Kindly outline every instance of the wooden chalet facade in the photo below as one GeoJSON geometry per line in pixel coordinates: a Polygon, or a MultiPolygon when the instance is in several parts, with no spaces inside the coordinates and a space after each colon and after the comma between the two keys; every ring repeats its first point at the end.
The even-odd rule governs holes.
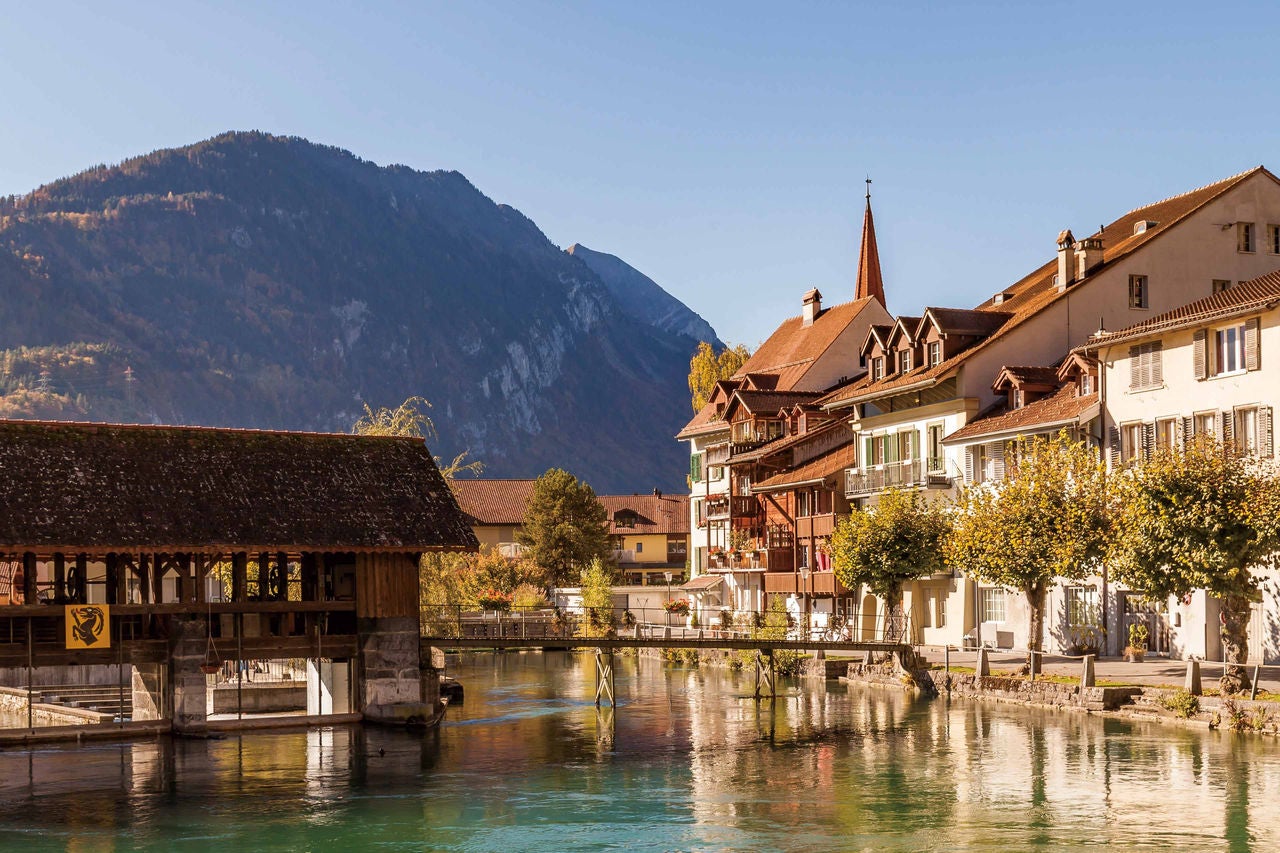
{"type": "Polygon", "coordinates": [[[227,659],[298,657],[351,662],[354,709],[373,720],[419,715],[425,698],[418,673],[418,558],[424,551],[475,550],[476,540],[421,439],[198,428],[0,421],[0,655],[0,666],[132,665],[136,692],[150,684],[150,713],[184,731],[205,726],[204,673],[212,648],[227,659]],[[109,647],[67,649],[63,641],[67,605],[95,605],[109,614],[109,647]]]}

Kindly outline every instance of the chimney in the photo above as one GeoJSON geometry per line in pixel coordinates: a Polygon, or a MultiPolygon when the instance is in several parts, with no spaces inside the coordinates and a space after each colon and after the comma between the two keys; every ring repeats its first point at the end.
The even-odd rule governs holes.
{"type": "Polygon", "coordinates": [[[805,293],[803,299],[803,317],[802,326],[807,327],[811,326],[816,318],[821,314],[821,293],[815,288],[805,293]]]}
{"type": "Polygon", "coordinates": [[[1068,228],[1059,234],[1057,243],[1058,249],[1058,271],[1056,279],[1057,290],[1062,293],[1075,279],[1076,264],[1075,259],[1075,241],[1071,232],[1068,228]]]}
{"type": "Polygon", "coordinates": [[[1088,237],[1076,244],[1078,267],[1077,280],[1082,279],[1092,272],[1103,261],[1103,252],[1102,241],[1100,237],[1088,237]]]}

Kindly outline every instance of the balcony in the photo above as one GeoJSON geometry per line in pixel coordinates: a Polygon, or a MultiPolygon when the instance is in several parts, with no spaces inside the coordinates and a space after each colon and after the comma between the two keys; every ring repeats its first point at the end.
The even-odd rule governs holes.
{"type": "Polygon", "coordinates": [[[729,459],[731,451],[731,445],[726,443],[709,446],[706,450],[705,466],[720,466],[726,464],[729,459]]]}
{"type": "Polygon", "coordinates": [[[814,572],[809,575],[807,586],[804,577],[797,572],[786,571],[784,572],[770,572],[764,576],[764,589],[766,593],[799,594],[819,595],[823,596],[834,595],[846,596],[852,593],[835,577],[834,572],[814,572]]]}
{"type": "Polygon", "coordinates": [[[733,554],[723,553],[716,555],[708,555],[705,559],[704,571],[715,572],[738,571],[792,571],[793,551],[788,549],[758,549],[750,553],[745,552],[733,554]]]}
{"type": "Polygon", "coordinates": [[[706,504],[706,516],[709,521],[724,520],[730,518],[730,508],[734,518],[756,517],[759,512],[759,504],[755,496],[723,496],[709,500],[706,504]]]}
{"type": "Polygon", "coordinates": [[[801,539],[830,536],[834,530],[835,514],[823,514],[806,517],[800,517],[796,519],[796,533],[801,539]]]}
{"type": "Polygon", "coordinates": [[[911,487],[927,485],[928,479],[922,460],[912,460],[904,462],[888,463],[874,467],[864,472],[857,469],[845,469],[845,497],[852,497],[872,494],[891,487],[911,487]]]}

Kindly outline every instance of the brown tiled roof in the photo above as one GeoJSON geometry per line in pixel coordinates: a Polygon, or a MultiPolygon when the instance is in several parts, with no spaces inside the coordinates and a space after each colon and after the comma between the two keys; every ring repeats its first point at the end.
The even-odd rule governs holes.
{"type": "Polygon", "coordinates": [[[16,549],[202,551],[226,550],[407,551],[476,549],[475,538],[422,439],[182,427],[0,421],[0,546],[16,549]]]}
{"type": "Polygon", "coordinates": [[[686,495],[606,495],[598,497],[608,513],[610,533],[673,534],[687,534],[690,529],[690,498],[686,495]],[[616,514],[633,512],[637,518],[634,528],[618,527],[614,521],[616,514]]]}
{"type": "Polygon", "coordinates": [[[893,329],[893,324],[873,324],[869,326],[867,334],[864,339],[861,348],[861,352],[865,354],[870,351],[872,341],[879,343],[883,349],[887,349],[887,345],[890,334],[893,329]]]}
{"type": "Polygon", "coordinates": [[[1003,402],[989,408],[972,421],[943,439],[944,443],[954,443],[990,435],[1012,433],[1046,427],[1074,423],[1092,407],[1098,403],[1098,393],[1077,396],[1077,386],[1072,383],[1064,386],[1053,394],[1017,409],[1009,410],[1003,402]]]}
{"type": "Polygon", "coordinates": [[[790,471],[777,474],[753,486],[752,491],[757,492],[774,491],[801,484],[822,480],[839,475],[842,470],[856,465],[856,442],[852,442],[810,461],[790,471]]]}
{"type": "MultiPolygon", "coordinates": [[[[775,415],[784,407],[789,408],[798,403],[812,402],[822,396],[822,392],[800,392],[792,391],[788,392],[772,391],[737,391],[734,397],[747,412],[757,415],[762,414],[775,415]]],[[[726,415],[731,410],[727,408],[726,415]]]]}
{"type": "Polygon", "coordinates": [[[1145,321],[1105,335],[1077,348],[1072,352],[1081,352],[1095,349],[1100,345],[1110,345],[1150,336],[1177,329],[1251,313],[1280,304],[1280,269],[1261,277],[1242,283],[1213,295],[1151,318],[1145,321]]]}
{"type": "MultiPolygon", "coordinates": [[[[1080,281],[1060,292],[1054,283],[1057,271],[1056,257],[1001,292],[1005,295],[998,305],[992,297],[976,307],[976,312],[1008,313],[1012,315],[987,337],[935,368],[913,371],[905,376],[893,374],[877,383],[870,383],[867,377],[829,395],[820,402],[825,406],[836,406],[857,399],[873,399],[883,394],[940,378],[960,366],[963,362],[1053,303],[1078,289],[1080,281]]],[[[1085,280],[1165,233],[1197,210],[1256,174],[1263,174],[1273,180],[1277,179],[1261,165],[1224,180],[1130,211],[1091,237],[1103,240],[1103,260],[1085,280]],[[1140,234],[1133,234],[1137,222],[1155,222],[1140,234]]],[[[957,309],[929,309],[936,317],[941,312],[955,312],[957,309]]],[[[960,316],[951,316],[950,321],[960,322],[960,316]]]]}
{"type": "Polygon", "coordinates": [[[470,520],[471,525],[522,525],[528,500],[533,491],[534,479],[458,479],[453,482],[453,488],[460,507],[470,520]]]}
{"type": "MultiPolygon", "coordinates": [[[[743,366],[736,376],[740,377],[755,373],[777,374],[776,391],[789,391],[800,381],[808,370],[839,336],[874,299],[863,298],[825,308],[809,327],[804,327],[802,315],[784,320],[743,366]]],[[[714,407],[709,402],[677,435],[677,439],[686,439],[694,436],[727,428],[715,415],[714,407]]]]}
{"type": "Polygon", "coordinates": [[[869,193],[865,209],[859,264],[856,281],[856,294],[858,298],[872,297],[877,299],[882,305],[886,304],[873,218],[869,193]]]}
{"type": "Polygon", "coordinates": [[[813,440],[821,435],[834,430],[848,430],[848,425],[841,419],[832,419],[811,428],[806,432],[784,436],[766,443],[747,452],[736,454],[732,457],[732,462],[747,462],[756,461],[790,449],[809,440],[813,440]]]}
{"type": "Polygon", "coordinates": [[[925,316],[921,318],[916,333],[917,337],[924,331],[922,327],[932,319],[944,334],[967,335],[984,337],[995,332],[1013,315],[1005,311],[928,307],[925,316]]]}
{"type": "Polygon", "coordinates": [[[911,342],[915,341],[919,325],[922,318],[905,315],[901,315],[897,319],[890,334],[889,339],[886,343],[895,339],[899,332],[906,334],[911,342]]]}
{"type": "Polygon", "coordinates": [[[714,588],[723,582],[723,575],[717,574],[705,574],[688,581],[681,585],[679,589],[692,592],[705,592],[714,588]]]}
{"type": "Polygon", "coordinates": [[[1058,367],[1054,366],[1005,366],[998,373],[991,386],[997,390],[1001,387],[1007,378],[1018,384],[1043,385],[1054,387],[1058,385],[1058,367]]]}

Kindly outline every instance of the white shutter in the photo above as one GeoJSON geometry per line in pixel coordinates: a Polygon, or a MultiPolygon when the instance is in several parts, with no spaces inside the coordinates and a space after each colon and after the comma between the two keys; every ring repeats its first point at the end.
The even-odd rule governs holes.
{"type": "Polygon", "coordinates": [[[1108,453],[1110,464],[1112,469],[1119,469],[1122,463],[1121,452],[1121,438],[1119,429],[1114,426],[1108,427],[1108,453]]]}
{"type": "Polygon", "coordinates": [[[1223,411],[1219,413],[1219,425],[1221,428],[1219,434],[1224,446],[1228,448],[1229,452],[1234,452],[1231,448],[1235,439],[1234,434],[1235,420],[1233,411],[1223,411]]]}
{"type": "Polygon", "coordinates": [[[1175,418],[1174,430],[1173,445],[1170,449],[1172,451],[1182,450],[1186,448],[1190,439],[1192,429],[1191,418],[1175,418]]]}
{"type": "Polygon", "coordinates": [[[1156,424],[1153,422],[1142,424],[1142,444],[1140,455],[1144,460],[1149,459],[1154,455],[1156,446],[1156,424]]]}
{"type": "Polygon", "coordinates": [[[1257,415],[1259,456],[1263,458],[1271,458],[1274,452],[1273,439],[1273,427],[1272,408],[1268,406],[1259,406],[1257,415]]]}
{"type": "Polygon", "coordinates": [[[1244,331],[1245,365],[1247,370],[1252,371],[1260,369],[1260,318],[1255,317],[1246,322],[1244,331]]]}
{"type": "Polygon", "coordinates": [[[993,479],[998,480],[1003,480],[1005,475],[1005,446],[1004,442],[998,441],[989,445],[989,450],[992,460],[993,479]]]}
{"type": "Polygon", "coordinates": [[[1141,359],[1141,347],[1137,346],[1131,346],[1129,350],[1130,370],[1130,390],[1142,387],[1143,383],[1141,359]]]}
{"type": "Polygon", "coordinates": [[[1163,383],[1162,366],[1162,342],[1157,342],[1148,345],[1149,357],[1147,372],[1150,386],[1158,386],[1163,383]]]}
{"type": "Polygon", "coordinates": [[[967,446],[964,451],[965,465],[965,472],[964,472],[966,484],[972,484],[974,480],[974,455],[972,446],[967,446]]]}
{"type": "Polygon", "coordinates": [[[1195,378],[1198,380],[1203,380],[1207,378],[1207,330],[1201,329],[1194,332],[1194,364],[1195,378]]]}

